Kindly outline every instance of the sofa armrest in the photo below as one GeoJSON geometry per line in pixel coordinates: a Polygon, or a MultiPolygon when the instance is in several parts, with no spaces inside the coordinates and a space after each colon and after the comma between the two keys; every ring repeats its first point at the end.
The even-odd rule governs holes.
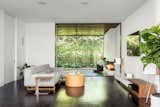
{"type": "Polygon", "coordinates": [[[28,69],[25,69],[24,72],[24,86],[28,86],[31,82],[32,75],[32,71],[29,67],[28,69]]]}

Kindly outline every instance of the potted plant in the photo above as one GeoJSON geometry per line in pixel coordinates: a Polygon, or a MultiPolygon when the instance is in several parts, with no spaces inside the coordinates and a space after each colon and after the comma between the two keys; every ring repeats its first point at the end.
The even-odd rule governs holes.
{"type": "MultiPolygon", "coordinates": [[[[148,29],[146,29],[142,31],[141,30],[141,34],[140,32],[142,40],[141,43],[141,51],[142,55],[141,59],[142,63],[143,61],[144,67],[151,63],[154,63],[156,66],[157,67],[156,72],[158,78],[160,79],[160,25],[156,25],[158,26],[154,26],[148,29]]],[[[156,93],[151,96],[152,98],[152,96],[160,99],[160,94],[156,93]]],[[[159,86],[158,84],[157,86],[159,86]]]]}
{"type": "Polygon", "coordinates": [[[25,63],[21,66],[16,67],[20,70],[20,74],[18,75],[23,76],[23,73],[25,69],[30,67],[31,66],[26,63],[25,63]]]}

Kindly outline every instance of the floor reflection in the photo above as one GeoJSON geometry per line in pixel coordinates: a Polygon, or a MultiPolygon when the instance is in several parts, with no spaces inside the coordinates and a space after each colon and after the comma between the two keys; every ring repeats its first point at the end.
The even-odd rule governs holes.
{"type": "Polygon", "coordinates": [[[100,78],[96,77],[92,77],[90,78],[86,78],[85,88],[85,92],[84,97],[83,95],[80,99],[80,102],[86,102],[90,104],[100,104],[107,100],[107,86],[106,88],[107,83],[106,79],[103,77],[98,77],[100,78]]]}
{"type": "MultiPolygon", "coordinates": [[[[45,95],[41,95],[38,97],[35,96],[34,93],[28,94],[25,89],[24,87],[24,83],[22,80],[15,82],[18,84],[11,83],[4,86],[0,88],[0,107],[137,107],[133,101],[129,98],[128,97],[128,92],[115,81],[113,77],[102,77],[98,76],[100,77],[86,77],[85,86],[82,88],[65,88],[65,86],[63,85],[59,85],[61,86],[57,87],[57,92],[54,94],[45,95]]],[[[144,105],[145,106],[138,106],[141,107],[149,107],[145,105],[144,104],[146,103],[140,103],[144,105]]]]}
{"type": "Polygon", "coordinates": [[[78,105],[80,106],[85,105],[89,106],[87,105],[102,105],[107,99],[107,87],[106,89],[107,82],[105,78],[101,77],[88,77],[85,82],[85,86],[80,88],[68,88],[70,87],[62,88],[58,93],[56,103],[56,107],[77,107],[78,105]]]}
{"type": "Polygon", "coordinates": [[[70,87],[66,87],[65,90],[67,95],[71,97],[79,97],[83,96],[84,92],[84,87],[78,87],[74,88],[70,87]]]}

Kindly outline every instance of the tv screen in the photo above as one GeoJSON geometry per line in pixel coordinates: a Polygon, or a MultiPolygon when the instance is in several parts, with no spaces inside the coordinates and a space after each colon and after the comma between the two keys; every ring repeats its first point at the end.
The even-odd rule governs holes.
{"type": "Polygon", "coordinates": [[[127,55],[130,56],[140,56],[140,38],[139,31],[134,33],[133,33],[127,36],[127,55]]]}

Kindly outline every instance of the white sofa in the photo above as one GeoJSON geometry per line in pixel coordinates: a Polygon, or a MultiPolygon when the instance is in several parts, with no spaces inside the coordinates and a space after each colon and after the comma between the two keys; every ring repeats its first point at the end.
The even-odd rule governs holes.
{"type": "Polygon", "coordinates": [[[35,77],[38,76],[53,76],[53,78],[49,80],[40,80],[39,82],[39,86],[55,86],[58,82],[62,75],[62,72],[63,70],[59,68],[52,68],[48,65],[50,64],[46,64],[44,65],[36,66],[26,69],[25,68],[24,75],[24,86],[27,87],[34,87],[35,85],[35,77]]]}

